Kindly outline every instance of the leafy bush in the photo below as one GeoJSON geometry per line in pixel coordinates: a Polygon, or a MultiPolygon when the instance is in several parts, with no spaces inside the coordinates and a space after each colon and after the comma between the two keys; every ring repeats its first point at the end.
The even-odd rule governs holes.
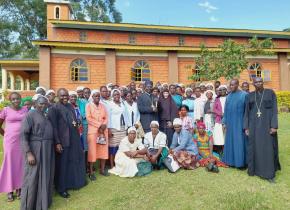
{"type": "Polygon", "coordinates": [[[286,108],[290,109],[290,91],[277,91],[276,94],[277,95],[277,99],[279,110],[282,108],[286,108]]]}

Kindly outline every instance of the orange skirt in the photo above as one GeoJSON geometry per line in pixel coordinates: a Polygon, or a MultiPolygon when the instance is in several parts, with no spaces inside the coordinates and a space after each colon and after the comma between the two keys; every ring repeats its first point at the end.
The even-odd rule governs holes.
{"type": "Polygon", "coordinates": [[[108,133],[106,129],[105,133],[106,139],[106,144],[104,145],[98,144],[97,145],[96,140],[98,136],[98,134],[97,133],[93,134],[88,134],[87,140],[88,142],[88,162],[96,162],[96,160],[101,159],[108,159],[108,143],[109,139],[108,138],[108,133]]]}

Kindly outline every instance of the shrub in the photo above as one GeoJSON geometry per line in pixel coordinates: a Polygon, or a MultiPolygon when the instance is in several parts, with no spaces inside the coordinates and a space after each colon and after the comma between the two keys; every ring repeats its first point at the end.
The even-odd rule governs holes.
{"type": "Polygon", "coordinates": [[[289,110],[290,108],[290,91],[277,91],[276,93],[277,97],[278,107],[279,110],[284,109],[285,109],[285,108],[289,110]]]}

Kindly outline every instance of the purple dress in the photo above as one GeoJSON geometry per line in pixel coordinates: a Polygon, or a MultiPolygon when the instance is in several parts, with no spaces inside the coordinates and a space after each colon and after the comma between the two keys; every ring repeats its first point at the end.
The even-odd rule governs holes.
{"type": "Polygon", "coordinates": [[[21,188],[22,184],[22,179],[24,167],[24,160],[22,151],[20,143],[20,133],[21,123],[28,111],[26,107],[24,107],[19,110],[15,110],[9,107],[5,107],[0,113],[0,119],[3,119],[5,123],[4,137],[3,144],[4,152],[4,156],[0,173],[0,192],[12,192],[13,190],[21,188]]]}

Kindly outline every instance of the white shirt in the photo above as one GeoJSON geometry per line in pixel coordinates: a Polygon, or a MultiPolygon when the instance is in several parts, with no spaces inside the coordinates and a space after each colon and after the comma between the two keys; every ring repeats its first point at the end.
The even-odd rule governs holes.
{"type": "Polygon", "coordinates": [[[124,100],[124,105],[126,109],[128,116],[129,117],[125,119],[129,121],[126,123],[130,126],[134,126],[136,124],[140,121],[140,115],[137,104],[136,102],[133,102],[132,106],[125,101],[124,100]],[[132,116],[134,112],[133,121],[132,123],[132,116]]]}
{"type": "Polygon", "coordinates": [[[145,148],[143,144],[142,145],[142,140],[140,139],[135,139],[134,143],[130,143],[128,139],[128,137],[126,137],[122,139],[119,146],[118,152],[121,152],[136,151],[138,147],[139,150],[141,150],[145,148]]]}
{"type": "Polygon", "coordinates": [[[124,118],[123,124],[124,122],[125,127],[128,127],[125,120],[127,116],[126,117],[125,105],[124,107],[123,103],[117,104],[116,103],[112,101],[111,103],[110,101],[108,108],[109,106],[109,119],[108,128],[113,128],[119,130],[121,130],[121,115],[123,115],[123,120],[124,118]]]}
{"type": "Polygon", "coordinates": [[[204,107],[205,103],[203,98],[201,97],[197,98],[194,101],[194,121],[199,120],[203,117],[204,117],[204,107]]]}
{"type": "Polygon", "coordinates": [[[155,138],[155,140],[153,139],[152,132],[149,132],[145,134],[144,139],[144,143],[145,147],[147,147],[149,149],[153,148],[154,149],[159,149],[161,147],[166,147],[166,142],[167,138],[166,134],[160,131],[159,131],[155,138]]]}
{"type": "Polygon", "coordinates": [[[226,100],[226,99],[225,95],[223,98],[222,95],[219,99],[221,103],[222,109],[222,113],[224,113],[225,104],[226,100]]]}

